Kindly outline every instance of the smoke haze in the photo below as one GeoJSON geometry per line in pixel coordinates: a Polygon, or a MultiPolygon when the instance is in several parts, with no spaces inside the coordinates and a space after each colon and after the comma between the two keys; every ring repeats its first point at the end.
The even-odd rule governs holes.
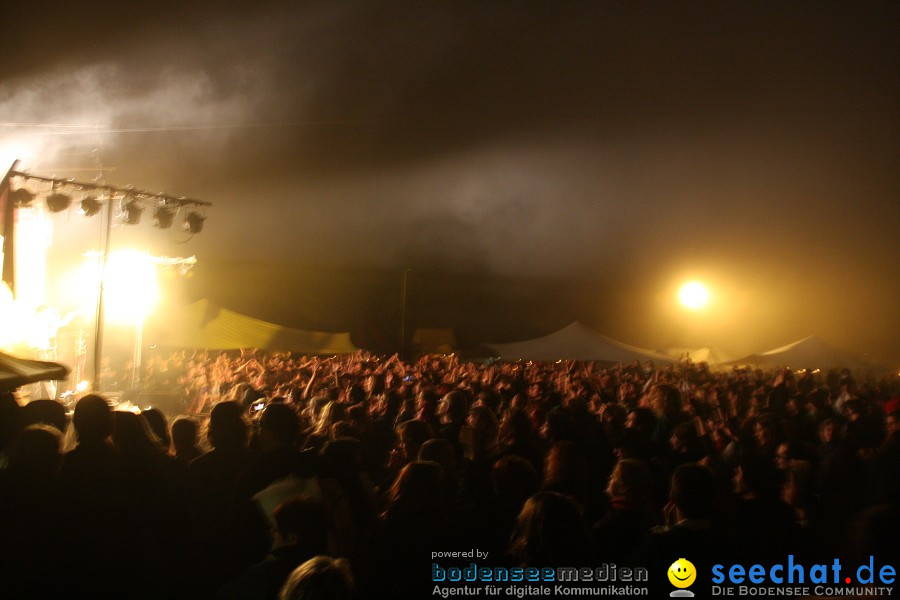
{"type": "Polygon", "coordinates": [[[108,3],[66,15],[43,3],[13,7],[10,22],[41,26],[12,28],[9,52],[0,57],[0,158],[40,174],[90,179],[100,163],[107,181],[212,201],[204,231],[188,241],[142,225],[115,233],[115,244],[144,246],[159,254],[196,254],[200,262],[187,295],[202,296],[263,318],[299,327],[361,330],[386,347],[396,327],[401,272],[413,268],[410,308],[413,326],[456,326],[463,341],[505,341],[545,333],[578,318],[625,342],[656,348],[712,342],[737,354],[763,350],[812,334],[849,348],[898,361],[900,155],[898,5],[894,2],[665,3],[649,1],[589,3],[491,2],[441,4],[410,2],[301,3],[265,2],[229,8],[208,1],[184,6],[167,1],[140,8],[108,3]],[[686,276],[707,280],[717,294],[717,313],[689,318],[672,306],[674,290],[686,276]],[[256,288],[234,281],[250,276],[256,288]]]}

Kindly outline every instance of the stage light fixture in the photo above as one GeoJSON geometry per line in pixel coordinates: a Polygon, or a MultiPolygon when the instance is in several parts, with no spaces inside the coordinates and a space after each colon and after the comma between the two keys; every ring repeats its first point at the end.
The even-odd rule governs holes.
{"type": "Polygon", "coordinates": [[[15,207],[30,207],[36,195],[23,188],[19,188],[10,192],[9,197],[15,207]]]}
{"type": "Polygon", "coordinates": [[[157,228],[166,229],[172,225],[174,219],[175,213],[173,209],[166,206],[159,206],[155,209],[154,216],[154,223],[157,228]]]}
{"type": "Polygon", "coordinates": [[[135,225],[139,223],[144,209],[140,204],[137,199],[132,199],[122,205],[122,219],[126,224],[135,225]]]}
{"type": "Polygon", "coordinates": [[[46,201],[48,209],[54,213],[62,212],[69,208],[72,200],[71,196],[61,193],[55,192],[47,196],[46,201]]]}
{"type": "Polygon", "coordinates": [[[85,217],[90,217],[99,213],[102,209],[102,204],[95,196],[87,195],[81,200],[80,211],[85,217]]]}
{"type": "Polygon", "coordinates": [[[183,224],[183,229],[192,234],[201,233],[206,217],[193,210],[187,216],[183,224]]]}

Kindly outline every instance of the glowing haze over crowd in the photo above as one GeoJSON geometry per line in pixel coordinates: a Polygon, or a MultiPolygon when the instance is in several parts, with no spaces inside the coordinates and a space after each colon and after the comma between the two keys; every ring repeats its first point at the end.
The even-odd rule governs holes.
{"type": "MultiPolygon", "coordinates": [[[[9,6],[0,70],[0,158],[4,171],[18,158],[21,169],[47,176],[91,180],[101,168],[106,182],[212,201],[202,233],[155,230],[149,213],[139,225],[114,228],[112,248],[198,258],[192,277],[179,283],[178,301],[204,297],[238,311],[293,327],[352,332],[357,345],[393,351],[399,326],[403,272],[408,271],[407,327],[454,327],[462,343],[511,341],[546,334],[577,319],[623,342],[650,348],[714,344],[734,356],[773,348],[813,334],[839,347],[899,362],[900,251],[900,63],[898,2],[647,2],[310,2],[97,4],[67,14],[42,1],[9,6]],[[703,284],[680,292],[686,281],[703,284]]],[[[101,218],[86,219],[73,210],[52,216],[54,256],[69,256],[72,264],[48,267],[48,274],[70,272],[86,252],[99,250],[101,218]]]]}

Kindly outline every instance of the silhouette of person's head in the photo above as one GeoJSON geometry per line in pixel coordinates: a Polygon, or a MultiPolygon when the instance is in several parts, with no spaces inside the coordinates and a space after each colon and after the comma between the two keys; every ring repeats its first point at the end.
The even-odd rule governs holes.
{"type": "Polygon", "coordinates": [[[539,489],[539,477],[536,469],[529,461],[522,457],[512,454],[503,457],[494,464],[492,470],[492,479],[494,492],[503,505],[521,507],[527,499],[539,489]]]}
{"type": "Polygon", "coordinates": [[[40,424],[28,426],[22,431],[14,445],[11,455],[9,467],[10,471],[18,472],[32,478],[49,478],[54,476],[59,468],[62,458],[60,451],[61,445],[61,434],[52,426],[40,424]]]}
{"type": "Polygon", "coordinates": [[[326,556],[317,556],[305,562],[294,570],[288,578],[279,595],[279,600],[349,600],[353,597],[355,586],[354,580],[348,564],[344,559],[336,559],[326,556]]]}
{"type": "Polygon", "coordinates": [[[670,415],[678,412],[681,408],[682,398],[679,389],[674,385],[666,383],[654,385],[651,394],[651,403],[654,411],[659,417],[670,415]]]}
{"type": "Polygon", "coordinates": [[[646,498],[650,495],[653,485],[653,477],[649,466],[641,460],[626,457],[618,462],[610,476],[607,488],[607,493],[611,498],[629,501],[638,501],[646,498]]]}
{"type": "Polygon", "coordinates": [[[297,412],[288,405],[281,403],[269,403],[262,412],[259,423],[260,439],[265,447],[278,446],[291,446],[295,444],[300,431],[300,421],[297,412]]]}
{"type": "Polygon", "coordinates": [[[140,415],[127,411],[115,411],[113,415],[114,428],[112,437],[114,445],[124,455],[131,457],[139,457],[154,456],[162,451],[158,442],[151,431],[148,423],[140,415]]]}
{"type": "Polygon", "coordinates": [[[572,440],[575,436],[575,420],[571,413],[566,409],[559,407],[555,407],[547,413],[545,423],[541,431],[548,441],[553,442],[572,440]]]}
{"type": "Polygon", "coordinates": [[[344,480],[357,477],[362,468],[361,445],[358,440],[351,438],[339,438],[325,443],[320,451],[322,476],[333,477],[339,480],[344,480]]]}
{"type": "Polygon", "coordinates": [[[680,465],[675,471],[672,477],[671,498],[681,516],[685,518],[707,519],[712,515],[714,503],[715,489],[715,482],[712,472],[707,468],[695,463],[680,465]]]}
{"type": "Polygon", "coordinates": [[[405,455],[412,461],[416,458],[421,447],[425,442],[432,438],[433,434],[431,427],[424,421],[412,419],[402,422],[397,428],[399,440],[405,455]]]}
{"type": "Polygon", "coordinates": [[[173,422],[171,428],[171,435],[173,447],[176,453],[195,447],[198,443],[198,435],[199,427],[197,421],[189,417],[180,417],[173,422]]]}
{"type": "Polygon", "coordinates": [[[73,424],[80,444],[98,442],[107,438],[112,434],[113,424],[112,410],[105,398],[95,394],[90,394],[80,398],[75,407],[73,417],[73,424]]]}
{"type": "Polygon", "coordinates": [[[545,566],[578,565],[585,559],[588,543],[588,534],[579,508],[571,498],[556,492],[542,491],[531,496],[525,503],[518,517],[516,527],[510,549],[510,555],[524,565],[533,566],[545,566]]]}
{"type": "Polygon", "coordinates": [[[561,441],[553,444],[546,455],[544,465],[544,485],[549,486],[559,486],[568,490],[576,488],[588,479],[589,467],[587,459],[582,448],[573,441],[561,441]]]}
{"type": "Polygon", "coordinates": [[[753,455],[748,455],[743,458],[735,476],[735,491],[740,494],[769,498],[777,496],[783,479],[783,475],[770,460],[764,457],[753,455]]]}
{"type": "Polygon", "coordinates": [[[53,426],[60,432],[65,432],[68,424],[68,419],[64,405],[58,401],[49,399],[38,399],[30,402],[22,408],[23,426],[26,426],[40,423],[53,426]]]}
{"type": "Polygon", "coordinates": [[[301,496],[285,501],[276,508],[273,514],[275,525],[275,546],[292,546],[303,549],[310,556],[320,554],[326,551],[329,517],[321,501],[316,499],[301,496]]]}
{"type": "Polygon", "coordinates": [[[468,395],[462,390],[454,390],[444,395],[438,406],[438,414],[442,417],[445,422],[453,423],[463,421],[467,417],[468,411],[468,395]]]}
{"type": "Polygon", "coordinates": [[[885,419],[885,427],[887,435],[890,436],[899,431],[900,431],[900,411],[895,411],[890,412],[886,414],[885,419]]]}
{"type": "Polygon", "coordinates": [[[208,436],[210,444],[214,449],[229,450],[244,448],[248,441],[248,426],[243,416],[243,408],[239,403],[232,401],[223,401],[216,404],[210,413],[208,429],[208,436]]]}
{"type": "Polygon", "coordinates": [[[625,423],[625,427],[636,431],[648,437],[652,435],[657,425],[657,419],[656,415],[651,409],[643,407],[639,407],[630,411],[627,416],[625,423]]]}
{"type": "Polygon", "coordinates": [[[159,408],[150,408],[141,412],[141,416],[148,424],[151,432],[157,437],[162,448],[167,448],[171,445],[168,423],[164,413],[159,408]]]}
{"type": "Polygon", "coordinates": [[[417,457],[418,461],[431,462],[435,463],[439,465],[443,473],[445,482],[452,482],[457,477],[457,457],[456,452],[453,446],[448,440],[441,438],[434,438],[426,441],[419,449],[417,457]]]}
{"type": "Polygon", "coordinates": [[[443,515],[443,491],[442,472],[439,465],[433,462],[415,461],[404,466],[388,493],[388,504],[386,512],[388,517],[398,516],[404,519],[410,518],[437,519],[443,515]]]}
{"type": "Polygon", "coordinates": [[[507,411],[500,424],[499,440],[501,444],[513,445],[517,443],[521,443],[526,442],[531,439],[534,433],[533,427],[530,419],[527,413],[524,409],[512,407],[507,411]]]}

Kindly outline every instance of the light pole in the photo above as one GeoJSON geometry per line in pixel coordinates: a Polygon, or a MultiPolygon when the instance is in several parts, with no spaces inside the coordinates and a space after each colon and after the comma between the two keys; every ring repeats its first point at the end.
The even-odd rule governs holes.
{"type": "Polygon", "coordinates": [[[111,195],[106,202],[106,211],[105,236],[103,242],[103,251],[101,257],[101,263],[95,324],[94,364],[93,368],[92,389],[95,393],[100,391],[100,379],[102,355],[102,349],[104,326],[104,293],[110,249],[110,242],[112,229],[113,211],[112,206],[113,198],[111,195]]]}
{"type": "Polygon", "coordinates": [[[401,314],[400,333],[400,356],[402,360],[406,360],[406,328],[407,308],[408,276],[412,269],[410,267],[403,270],[402,285],[401,314]]]}

